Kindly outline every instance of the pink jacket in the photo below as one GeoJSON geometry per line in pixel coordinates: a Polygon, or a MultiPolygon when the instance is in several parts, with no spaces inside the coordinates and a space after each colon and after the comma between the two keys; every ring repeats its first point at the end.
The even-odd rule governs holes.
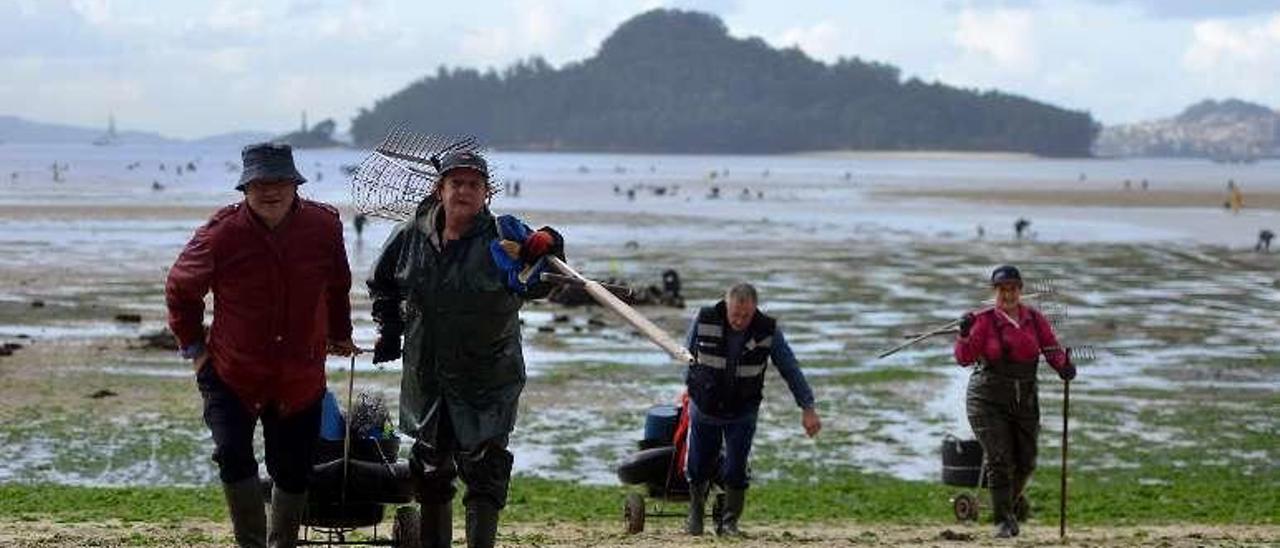
{"type": "Polygon", "coordinates": [[[1004,360],[1011,363],[1038,363],[1040,354],[1044,354],[1049,365],[1058,370],[1067,364],[1067,357],[1064,349],[1060,348],[1049,321],[1038,311],[1026,305],[1019,305],[1016,323],[1003,313],[993,308],[977,313],[968,337],[957,339],[954,350],[955,359],[961,366],[968,366],[980,361],[986,363],[998,363],[1004,360]]]}

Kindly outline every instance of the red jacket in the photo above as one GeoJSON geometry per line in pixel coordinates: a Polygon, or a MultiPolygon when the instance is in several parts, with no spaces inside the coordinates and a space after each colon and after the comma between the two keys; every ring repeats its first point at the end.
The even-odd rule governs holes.
{"type": "Polygon", "coordinates": [[[218,375],[256,415],[264,405],[277,405],[284,415],[313,403],[324,392],[326,340],[348,340],[352,333],[349,296],[351,275],[344,247],[342,227],[337,210],[326,204],[296,198],[294,208],[275,230],[269,230],[243,202],[220,209],[194,235],[169,271],[166,289],[169,324],[183,348],[203,340],[218,375]],[[214,318],[206,338],[203,326],[205,294],[213,290],[214,318]]]}
{"type": "Polygon", "coordinates": [[[1041,313],[1026,305],[1020,305],[1015,325],[1004,313],[991,308],[977,314],[969,335],[958,340],[955,345],[954,353],[957,363],[967,366],[979,361],[987,363],[998,363],[1003,359],[1013,363],[1038,363],[1040,354],[1044,353],[1049,364],[1057,370],[1066,364],[1066,353],[1060,348],[1049,321],[1041,313]],[[1000,344],[1003,335],[1004,345],[1000,344]]]}

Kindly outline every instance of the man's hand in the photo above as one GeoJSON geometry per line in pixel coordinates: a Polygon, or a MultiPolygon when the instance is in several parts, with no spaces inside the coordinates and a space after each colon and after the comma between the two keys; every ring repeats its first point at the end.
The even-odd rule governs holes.
{"type": "Polygon", "coordinates": [[[198,374],[205,366],[209,361],[209,356],[207,352],[203,350],[192,360],[194,371],[198,374]]]}
{"type": "Polygon", "coordinates": [[[402,354],[401,341],[401,334],[394,334],[380,335],[375,344],[373,359],[374,364],[392,361],[400,358],[402,354]]]}
{"type": "Polygon", "coordinates": [[[976,319],[973,313],[966,313],[961,317],[959,325],[959,335],[963,338],[968,337],[971,329],[976,319]]]}
{"type": "Polygon", "coordinates": [[[811,438],[816,437],[821,429],[821,421],[815,409],[811,408],[803,409],[802,422],[806,435],[811,438]]]}
{"type": "Polygon", "coordinates": [[[348,357],[358,353],[359,349],[350,338],[342,341],[336,341],[330,340],[327,344],[327,352],[330,354],[346,357],[348,357]]]}
{"type": "Polygon", "coordinates": [[[531,263],[546,255],[552,255],[564,259],[564,241],[560,234],[551,227],[545,226],[536,231],[532,232],[521,246],[522,259],[527,263],[531,263]]]}

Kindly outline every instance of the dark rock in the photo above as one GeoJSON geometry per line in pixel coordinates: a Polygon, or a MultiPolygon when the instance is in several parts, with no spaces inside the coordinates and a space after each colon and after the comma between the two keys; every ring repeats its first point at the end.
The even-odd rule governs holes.
{"type": "Polygon", "coordinates": [[[36,308],[42,308],[45,306],[45,302],[42,300],[36,299],[38,300],[33,300],[31,303],[31,307],[36,308]]]}
{"type": "Polygon", "coordinates": [[[12,352],[23,348],[24,345],[17,343],[5,343],[0,347],[7,351],[12,352]]]}
{"type": "Polygon", "coordinates": [[[545,325],[537,327],[537,331],[543,333],[554,333],[555,331],[554,327],[545,325]]]}
{"type": "Polygon", "coordinates": [[[141,343],[140,348],[144,349],[165,350],[175,351],[179,350],[176,338],[166,327],[159,330],[141,335],[138,339],[141,343]]]}
{"type": "Polygon", "coordinates": [[[142,319],[140,314],[132,313],[120,313],[115,316],[115,320],[120,322],[127,323],[140,323],[142,319]]]}
{"type": "Polygon", "coordinates": [[[938,535],[939,540],[956,541],[970,541],[974,540],[974,534],[962,532],[957,532],[950,529],[946,529],[938,535]]]}
{"type": "Polygon", "coordinates": [[[94,399],[100,399],[108,397],[113,397],[119,395],[115,392],[107,389],[101,389],[87,396],[88,397],[94,399]]]}
{"type": "Polygon", "coordinates": [[[565,323],[570,321],[570,316],[563,314],[557,314],[553,316],[553,322],[558,323],[565,323]]]}

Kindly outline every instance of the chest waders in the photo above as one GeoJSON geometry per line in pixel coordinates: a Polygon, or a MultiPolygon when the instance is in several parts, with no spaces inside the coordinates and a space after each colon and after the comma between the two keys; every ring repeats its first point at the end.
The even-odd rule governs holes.
{"type": "Polygon", "coordinates": [[[1038,360],[1027,362],[1015,362],[1010,359],[1008,345],[1004,336],[1005,324],[996,321],[996,334],[1001,346],[1001,359],[994,362],[982,361],[971,376],[967,392],[966,408],[970,425],[984,450],[986,465],[986,476],[991,495],[994,521],[999,524],[1008,523],[1008,534],[1017,535],[1017,526],[1013,511],[1015,502],[1020,498],[1035,467],[1040,417],[1036,379],[1038,360]]]}

